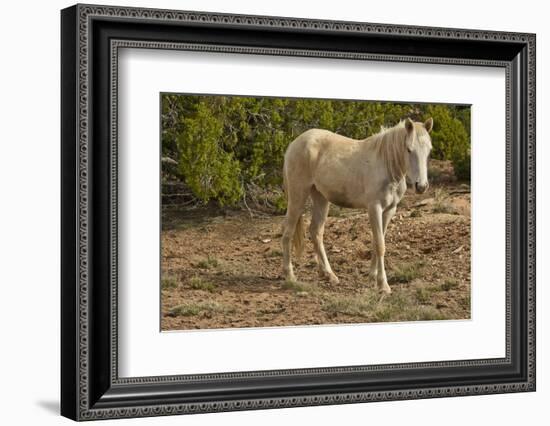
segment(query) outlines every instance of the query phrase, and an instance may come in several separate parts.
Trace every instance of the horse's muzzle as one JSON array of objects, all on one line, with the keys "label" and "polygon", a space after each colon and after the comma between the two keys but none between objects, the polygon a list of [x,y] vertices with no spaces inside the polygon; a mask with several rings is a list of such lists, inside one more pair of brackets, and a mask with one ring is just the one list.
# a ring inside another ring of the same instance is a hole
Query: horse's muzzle
[{"label": "horse's muzzle", "polygon": [[429,184],[427,183],[424,185],[422,185],[417,182],[416,181],[415,186],[416,193],[421,194],[425,193],[429,186]]}]

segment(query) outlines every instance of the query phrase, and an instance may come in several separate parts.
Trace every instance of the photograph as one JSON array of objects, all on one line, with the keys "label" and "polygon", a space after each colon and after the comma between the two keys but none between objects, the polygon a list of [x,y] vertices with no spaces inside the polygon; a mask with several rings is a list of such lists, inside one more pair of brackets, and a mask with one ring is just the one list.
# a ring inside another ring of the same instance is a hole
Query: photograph
[{"label": "photograph", "polygon": [[377,100],[356,100],[172,93],[160,93],[161,241],[160,283],[162,331],[178,330],[300,326],[441,320],[467,320],[471,318],[471,268],[470,105]]}]

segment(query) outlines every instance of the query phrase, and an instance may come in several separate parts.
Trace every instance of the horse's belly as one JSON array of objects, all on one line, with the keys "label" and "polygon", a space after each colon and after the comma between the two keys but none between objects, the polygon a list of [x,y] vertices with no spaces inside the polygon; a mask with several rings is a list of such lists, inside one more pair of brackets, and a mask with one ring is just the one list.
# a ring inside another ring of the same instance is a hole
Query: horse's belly
[{"label": "horse's belly", "polygon": [[330,202],[340,207],[347,208],[365,208],[366,206],[364,196],[351,193],[348,190],[347,192],[345,187],[340,187],[332,185],[322,185],[316,184],[316,189]]},{"label": "horse's belly", "polygon": [[324,197],[332,203],[340,207],[351,208],[363,208],[367,207],[366,200],[369,196],[366,192],[364,170],[365,166],[363,162],[358,162],[356,152],[353,147],[346,144],[344,149],[333,151],[329,150],[318,156],[312,166],[313,173],[312,174],[314,184]]},{"label": "horse's belly", "polygon": [[345,193],[333,192],[328,194],[326,197],[330,202],[340,207],[347,208],[359,208],[364,207],[355,200],[351,200]]}]

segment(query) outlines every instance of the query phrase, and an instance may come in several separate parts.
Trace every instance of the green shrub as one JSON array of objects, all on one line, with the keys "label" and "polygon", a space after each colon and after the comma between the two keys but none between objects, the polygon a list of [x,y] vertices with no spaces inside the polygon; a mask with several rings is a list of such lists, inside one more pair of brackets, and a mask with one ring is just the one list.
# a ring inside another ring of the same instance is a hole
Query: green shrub
[{"label": "green shrub", "polygon": [[206,104],[199,103],[195,116],[183,120],[185,131],[178,136],[178,147],[180,151],[180,159],[179,163],[181,172],[187,184],[198,198],[205,202],[214,199],[221,205],[234,204],[242,197],[242,186],[240,182],[240,166],[239,161],[235,159],[232,152],[228,152],[222,148],[220,142],[223,130],[223,124],[221,120],[211,114]]},{"label": "green shrub", "polygon": [[444,160],[451,160],[454,170],[455,175],[458,179],[465,180],[470,180],[470,158],[471,152],[469,130],[469,108],[468,114],[445,105],[430,105],[426,107],[425,118],[432,117],[434,121],[434,125],[431,135],[433,148],[432,153],[433,158]]}]

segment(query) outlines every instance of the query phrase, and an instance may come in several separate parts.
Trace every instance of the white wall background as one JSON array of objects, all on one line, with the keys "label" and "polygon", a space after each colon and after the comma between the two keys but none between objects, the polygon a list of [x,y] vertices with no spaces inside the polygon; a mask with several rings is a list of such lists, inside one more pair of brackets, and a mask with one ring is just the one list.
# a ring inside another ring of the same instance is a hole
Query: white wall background
[{"label": "white wall background", "polygon": [[[0,192],[2,199],[0,206],[0,394],[2,423],[7,425],[26,424],[68,424],[68,420],[58,416],[59,392],[59,203],[59,155],[59,80],[59,10],[73,3],[65,1],[53,0],[48,2],[28,1],[3,3],[0,27]],[[550,399],[550,316],[546,308],[550,303],[550,293],[545,285],[549,278],[550,232],[543,219],[550,216],[547,186],[550,182],[550,169],[541,162],[550,156],[544,117],[550,113],[547,78],[550,74],[550,34],[544,2],[534,0],[485,2],[466,0],[447,4],[430,0],[378,2],[361,2],[350,0],[334,2],[283,0],[264,2],[249,0],[151,0],[115,1],[103,0],[106,4],[359,21],[531,32],[537,33],[538,161],[538,298],[538,389],[536,393],[319,407],[146,419],[118,420],[119,424],[181,424],[198,425],[317,424],[389,424],[465,426],[483,421],[501,425],[544,424]]]}]

